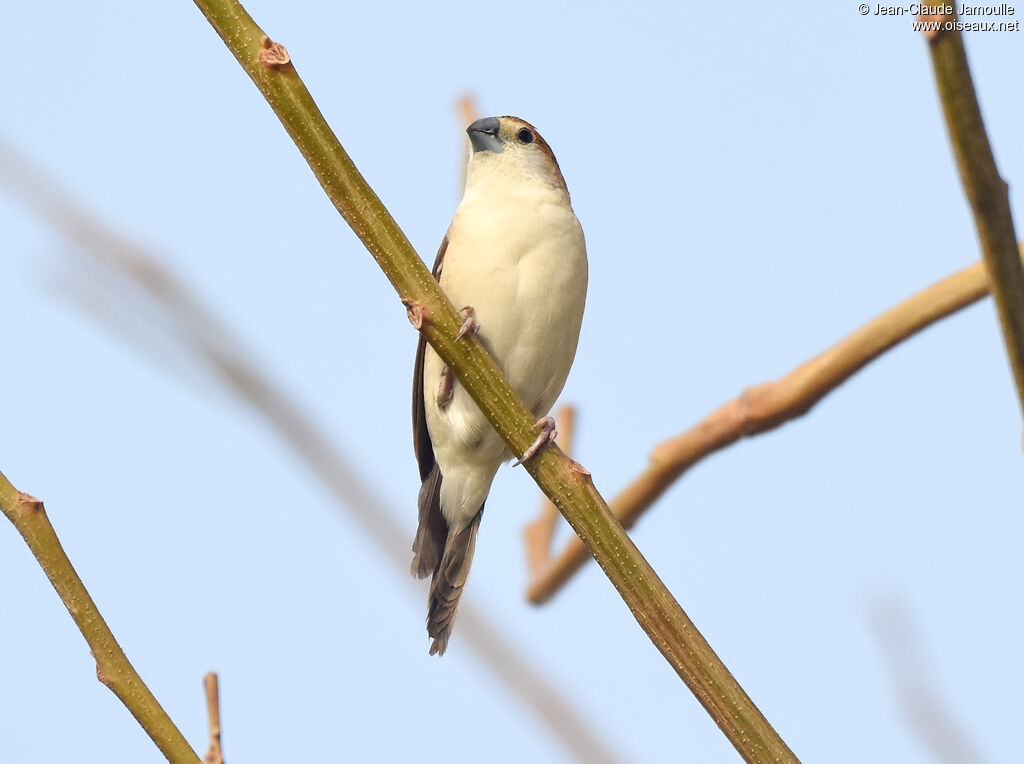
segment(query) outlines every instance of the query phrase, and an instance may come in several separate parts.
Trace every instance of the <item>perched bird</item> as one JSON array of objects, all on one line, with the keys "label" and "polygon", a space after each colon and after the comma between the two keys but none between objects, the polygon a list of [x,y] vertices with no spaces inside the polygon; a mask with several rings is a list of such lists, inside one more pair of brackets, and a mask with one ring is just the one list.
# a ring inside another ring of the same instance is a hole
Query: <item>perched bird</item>
[{"label": "perched bird", "polygon": [[[571,206],[568,190],[552,150],[532,125],[514,116],[479,119],[467,128],[472,148],[463,197],[439,250],[433,271],[442,289],[467,318],[457,339],[474,331],[538,422],[541,434],[519,461],[526,461],[553,435],[554,421],[546,416],[564,386],[576,351],[584,310],[588,273],[584,234]],[[419,524],[413,545],[412,572],[420,578],[431,576],[427,630],[433,640],[429,654],[445,653],[459,600],[468,575],[484,504],[499,465],[513,456],[453,373],[421,336],[417,350],[413,390],[414,443],[422,482],[418,500]]]}]

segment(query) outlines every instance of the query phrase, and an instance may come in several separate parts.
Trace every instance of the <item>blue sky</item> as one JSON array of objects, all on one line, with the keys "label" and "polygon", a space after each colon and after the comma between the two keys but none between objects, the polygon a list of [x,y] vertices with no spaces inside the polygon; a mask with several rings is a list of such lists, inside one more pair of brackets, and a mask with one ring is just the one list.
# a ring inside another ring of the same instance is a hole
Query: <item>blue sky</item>
[{"label": "blue sky", "polygon": [[[272,38],[282,41],[344,146],[428,263],[455,209],[464,142],[453,105],[464,91],[476,94],[481,114],[517,114],[534,123],[556,151],[587,237],[592,281],[577,361],[562,398],[580,406],[576,454],[608,498],[638,474],[652,448],[752,384],[779,376],[896,302],[977,259],[977,240],[946,137],[926,47],[905,18],[860,17],[854,4],[677,8],[669,4],[377,5],[255,2],[246,7]],[[141,319],[131,345],[70,304],[53,285],[78,272],[79,253],[25,206],[0,193],[0,330],[8,366],[0,381],[0,468],[19,488],[43,498],[66,549],[136,667],[198,750],[206,747],[201,675],[219,671],[228,761],[572,761],[570,752],[490,675],[457,632],[443,660],[427,657],[424,586],[412,586],[273,431]],[[1008,761],[1018,752],[1022,557],[1021,415],[990,301],[948,319],[871,365],[800,421],[719,454],[691,470],[636,527],[633,537],[699,628],[798,756],[808,761],[932,761],[903,715],[871,617],[878,602],[894,603],[913,624],[913,653],[954,721],[987,761]],[[8,73],[0,137],[47,170],[100,219],[150,248],[207,302],[361,474],[412,539],[418,483],[409,430],[409,389],[416,338],[389,284],[330,205],[268,107],[192,3],[9,8]],[[524,472],[502,469],[488,503],[467,598],[556,686],[621,760],[733,762],[734,751],[659,655],[593,564],[543,609],[525,604],[521,526],[536,513],[538,491]],[[87,648],[19,537],[0,529],[0,752],[9,761],[160,761],[159,754],[112,695],[96,682]],[[1024,63],[1020,32],[965,35],[989,135],[1018,220],[1024,157],[1019,79]]]}]

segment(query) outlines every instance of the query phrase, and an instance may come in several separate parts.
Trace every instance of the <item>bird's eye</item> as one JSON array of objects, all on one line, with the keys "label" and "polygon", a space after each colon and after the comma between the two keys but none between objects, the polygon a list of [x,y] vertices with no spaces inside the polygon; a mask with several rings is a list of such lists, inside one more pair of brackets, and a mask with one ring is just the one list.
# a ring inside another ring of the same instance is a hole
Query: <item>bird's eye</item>
[{"label": "bird's eye", "polygon": [[520,143],[524,144],[528,144],[533,143],[534,137],[530,130],[526,128],[521,128],[517,134],[517,138]]}]

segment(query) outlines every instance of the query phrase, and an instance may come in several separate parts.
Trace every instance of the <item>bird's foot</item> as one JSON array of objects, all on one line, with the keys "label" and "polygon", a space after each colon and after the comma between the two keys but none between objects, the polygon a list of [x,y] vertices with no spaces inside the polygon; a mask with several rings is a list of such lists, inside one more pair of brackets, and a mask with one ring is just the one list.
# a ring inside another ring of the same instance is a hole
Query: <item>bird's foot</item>
[{"label": "bird's foot", "polygon": [[533,444],[525,451],[523,455],[514,462],[512,466],[514,467],[524,463],[532,458],[540,449],[544,445],[550,441],[554,441],[557,436],[556,423],[554,419],[550,416],[546,416],[538,420],[535,426],[542,429]]},{"label": "bird's foot", "polygon": [[465,306],[458,312],[464,317],[464,321],[455,338],[455,342],[459,340],[471,333],[475,333],[479,331],[480,325],[474,316],[474,310],[472,306]]},{"label": "bird's foot", "polygon": [[441,379],[436,398],[437,405],[441,410],[445,409],[452,399],[454,391],[455,375],[451,368],[444,364],[441,373]]}]

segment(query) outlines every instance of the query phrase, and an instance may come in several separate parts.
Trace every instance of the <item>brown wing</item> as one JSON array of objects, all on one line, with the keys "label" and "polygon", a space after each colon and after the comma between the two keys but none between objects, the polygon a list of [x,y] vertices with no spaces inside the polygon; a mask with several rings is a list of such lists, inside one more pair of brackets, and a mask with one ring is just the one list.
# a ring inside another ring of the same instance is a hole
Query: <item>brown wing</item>
[{"label": "brown wing", "polygon": [[[432,577],[428,601],[427,631],[432,640],[429,654],[444,654],[454,623],[456,610],[472,561],[476,538],[483,510],[483,505],[467,526],[453,535],[441,509],[440,494],[443,477],[435,460],[425,417],[424,384],[424,362],[427,343],[421,333],[417,347],[413,387],[413,406],[414,444],[422,482],[418,498],[419,523],[413,546],[412,573],[420,578]],[[447,234],[440,247],[433,269],[434,276],[439,280],[448,243]]]},{"label": "brown wing", "polygon": [[[414,445],[422,483],[418,498],[418,526],[412,547],[414,555],[411,567],[412,573],[421,578],[435,574],[441,561],[448,534],[448,524],[443,515],[440,504],[440,491],[442,476],[435,460],[425,416],[424,387],[424,364],[427,342],[421,333],[418,343],[415,361],[412,403]],[[439,279],[448,242],[446,235],[439,249],[433,270],[434,277]]]},{"label": "brown wing", "polygon": [[[424,336],[420,333],[415,358],[412,398],[413,432],[414,447],[418,463],[421,481],[425,481],[434,467],[434,455],[425,417],[425,409],[423,396],[424,382],[424,362],[427,343]],[[435,279],[439,280],[448,243],[447,233],[439,248],[432,271]]]}]

